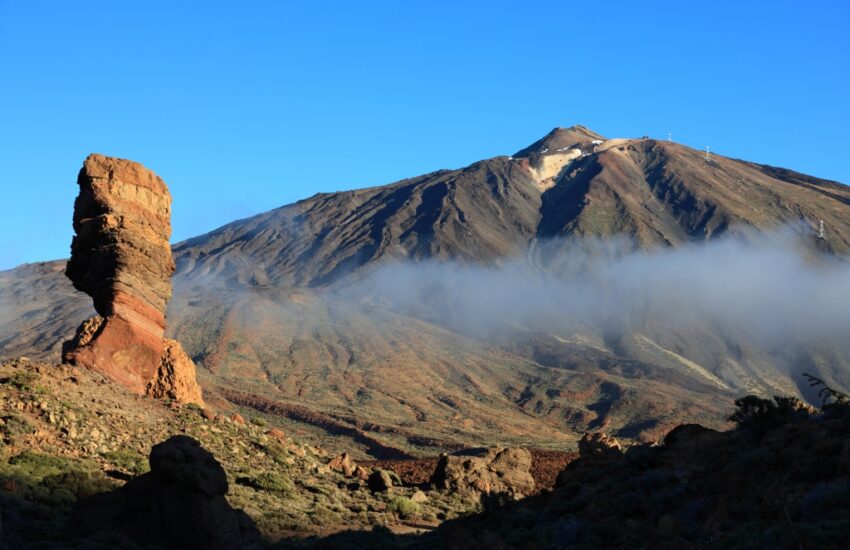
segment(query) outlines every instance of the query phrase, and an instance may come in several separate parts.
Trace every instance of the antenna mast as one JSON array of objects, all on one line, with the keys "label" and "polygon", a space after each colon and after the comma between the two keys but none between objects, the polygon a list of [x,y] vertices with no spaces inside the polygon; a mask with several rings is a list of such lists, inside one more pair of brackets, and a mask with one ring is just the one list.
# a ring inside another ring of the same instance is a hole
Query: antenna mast
[{"label": "antenna mast", "polygon": [[706,146],[705,159],[706,161],[710,161],[711,160],[710,153],[710,147],[708,146]]},{"label": "antenna mast", "polygon": [[668,142],[672,142],[672,135],[669,131],[667,134],[668,138],[667,140]]},{"label": "antenna mast", "polygon": [[818,236],[817,234],[818,239],[825,240],[825,230],[824,221],[819,219]]}]

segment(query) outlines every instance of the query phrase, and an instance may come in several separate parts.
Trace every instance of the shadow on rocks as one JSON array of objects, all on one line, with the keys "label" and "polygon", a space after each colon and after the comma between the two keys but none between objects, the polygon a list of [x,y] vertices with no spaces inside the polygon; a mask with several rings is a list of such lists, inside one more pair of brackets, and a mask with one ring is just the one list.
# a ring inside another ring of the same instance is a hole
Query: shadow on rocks
[{"label": "shadow on rocks", "polygon": [[143,546],[209,549],[259,548],[261,539],[255,524],[245,513],[230,506],[225,497],[228,487],[225,471],[212,454],[191,437],[178,435],[154,446],[149,459],[151,471],[128,482],[122,487],[112,492],[97,494],[79,501],[72,513],[66,528],[68,537],[75,539],[103,539],[117,536]]}]

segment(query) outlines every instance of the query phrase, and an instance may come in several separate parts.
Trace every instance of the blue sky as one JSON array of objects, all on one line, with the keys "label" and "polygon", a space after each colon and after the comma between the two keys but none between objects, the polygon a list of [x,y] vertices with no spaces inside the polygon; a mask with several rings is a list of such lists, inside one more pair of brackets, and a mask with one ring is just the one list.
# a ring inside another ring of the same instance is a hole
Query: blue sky
[{"label": "blue sky", "polygon": [[667,136],[696,147],[850,183],[850,1],[679,2],[441,2],[275,2],[69,1],[0,0],[0,156],[3,208],[0,218],[0,268],[68,255],[76,175],[86,154],[96,152],[137,160],[161,175],[172,189],[175,242],[319,192],[382,184],[441,168],[459,167],[479,159],[515,152],[557,126],[583,124],[609,137]]}]

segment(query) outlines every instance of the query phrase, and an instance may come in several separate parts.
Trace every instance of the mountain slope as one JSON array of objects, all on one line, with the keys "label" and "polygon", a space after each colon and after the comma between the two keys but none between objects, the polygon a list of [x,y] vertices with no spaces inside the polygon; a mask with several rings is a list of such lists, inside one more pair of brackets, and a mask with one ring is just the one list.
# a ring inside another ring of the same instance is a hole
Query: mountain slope
[{"label": "mountain slope", "polygon": [[[799,393],[799,371],[814,370],[839,387],[850,385],[850,346],[840,338],[769,348],[749,334],[707,317],[679,327],[653,308],[602,322],[566,316],[555,325],[509,317],[498,319],[499,333],[480,333],[444,314],[465,306],[426,278],[403,292],[414,308],[381,299],[383,267],[402,261],[416,265],[506,266],[519,271],[519,280],[575,269],[576,243],[617,242],[614,251],[673,249],[737,234],[749,240],[769,239],[774,230],[789,227],[813,262],[842,258],[850,248],[850,190],[842,185],[785,170],[698,152],[678,144],[648,139],[606,139],[583,127],[558,129],[510,157],[497,157],[455,170],[444,170],[376,188],[322,194],[227,226],[175,245],[175,293],[169,313],[173,333],[205,369],[202,379],[238,401],[255,394],[265,403],[296,405],[324,415],[321,421],[299,411],[292,416],[323,429],[368,433],[387,444],[410,451],[478,442],[567,446],[581,430],[604,427],[622,437],[648,440],[684,420],[719,426],[733,396],[744,392]],[[0,338],[2,355],[52,354],[83,317],[87,302],[69,288],[58,264],[39,264],[0,274],[0,303],[9,313]]]}]

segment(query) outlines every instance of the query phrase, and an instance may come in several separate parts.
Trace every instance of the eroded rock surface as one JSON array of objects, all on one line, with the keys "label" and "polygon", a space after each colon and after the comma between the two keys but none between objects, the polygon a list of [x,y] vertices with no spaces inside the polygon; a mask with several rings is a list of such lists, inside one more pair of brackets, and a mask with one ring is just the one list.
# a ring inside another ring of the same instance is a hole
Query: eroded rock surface
[{"label": "eroded rock surface", "polygon": [[579,449],[580,457],[584,459],[608,459],[620,457],[622,453],[622,447],[617,439],[602,432],[587,432],[579,442]]},{"label": "eroded rock surface", "polygon": [[166,308],[172,292],[171,277],[175,267],[169,242],[170,235],[171,196],[165,183],[157,175],[135,162],[93,154],[86,159],[78,177],[80,191],[75,203],[73,222],[75,233],[65,273],[75,287],[91,296],[99,316],[85,321],[74,338],[63,346],[63,361],[101,371],[135,393],[169,397],[186,402],[201,402],[200,390],[195,381],[194,365],[177,342],[164,340]]},{"label": "eroded rock surface", "polygon": [[[164,343],[164,348],[159,368],[155,377],[146,388],[146,393],[152,397],[169,398],[182,402],[203,404],[201,390],[195,379],[195,364],[176,340],[166,339]],[[240,424],[244,425],[244,418]]]},{"label": "eroded rock surface", "polygon": [[432,479],[435,486],[441,489],[469,493],[507,495],[518,498],[533,493],[535,488],[535,482],[531,473],[532,463],[532,455],[528,450],[516,448],[495,448],[487,450],[482,456],[459,456],[445,455],[441,457]]}]

